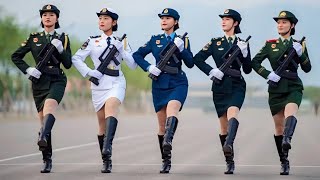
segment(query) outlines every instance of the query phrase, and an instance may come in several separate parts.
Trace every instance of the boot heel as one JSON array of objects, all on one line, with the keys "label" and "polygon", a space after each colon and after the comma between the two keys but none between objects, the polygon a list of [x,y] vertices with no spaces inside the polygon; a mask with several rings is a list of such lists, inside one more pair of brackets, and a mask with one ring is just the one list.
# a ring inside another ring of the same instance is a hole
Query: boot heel
[{"label": "boot heel", "polygon": [[223,147],[223,151],[225,156],[229,156],[229,157],[233,155],[233,150],[231,145],[224,145]]}]

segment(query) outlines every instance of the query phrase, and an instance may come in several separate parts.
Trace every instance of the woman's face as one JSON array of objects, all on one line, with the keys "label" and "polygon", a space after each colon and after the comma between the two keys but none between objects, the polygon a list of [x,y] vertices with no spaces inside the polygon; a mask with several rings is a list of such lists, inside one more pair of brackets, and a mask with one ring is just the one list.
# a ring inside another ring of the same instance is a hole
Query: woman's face
[{"label": "woman's face", "polygon": [[50,27],[55,26],[55,25],[58,20],[57,15],[53,12],[44,12],[42,15],[41,19],[44,26],[45,27]]},{"label": "woman's face", "polygon": [[99,18],[99,23],[98,21],[99,29],[103,31],[104,31],[104,32],[109,30],[113,28],[112,27],[116,25],[116,20],[113,20],[110,16],[104,15],[100,15]]},{"label": "woman's face", "polygon": [[177,23],[177,21],[172,17],[166,16],[162,16],[161,19],[161,28],[166,31],[167,31],[174,27],[174,25],[178,24]]},{"label": "woman's face", "polygon": [[225,32],[229,32],[233,28],[238,25],[238,23],[234,21],[231,17],[223,17],[221,22],[222,30]]},{"label": "woman's face", "polygon": [[293,29],[294,25],[295,24],[291,24],[289,20],[285,19],[280,19],[278,20],[277,21],[277,29],[279,34],[282,35],[287,35],[285,34],[290,33],[292,27]]}]

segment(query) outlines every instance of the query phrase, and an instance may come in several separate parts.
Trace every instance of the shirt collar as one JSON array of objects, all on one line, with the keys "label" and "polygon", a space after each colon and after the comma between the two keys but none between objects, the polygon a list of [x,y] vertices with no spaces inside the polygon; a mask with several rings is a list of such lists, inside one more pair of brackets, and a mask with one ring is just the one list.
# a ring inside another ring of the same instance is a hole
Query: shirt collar
[{"label": "shirt collar", "polygon": [[55,31],[56,30],[50,31],[52,32],[47,32],[44,30],[45,35],[51,34],[49,35],[54,35]]},{"label": "shirt collar", "polygon": [[235,35],[229,36],[225,35],[226,40],[228,41],[228,38],[231,37],[232,38],[232,42],[235,42],[233,41],[237,38],[236,37]]},{"label": "shirt collar", "polygon": [[289,43],[292,37],[290,36],[287,38],[283,38],[285,37],[280,36],[280,38],[282,42],[286,39],[288,40]]},{"label": "shirt collar", "polygon": [[170,39],[174,39],[174,38],[176,34],[177,33],[173,32],[169,35],[168,34],[164,33],[166,38],[169,36],[172,38]]},{"label": "shirt collar", "polygon": [[109,36],[108,36],[104,33],[100,36],[104,39],[107,39],[109,37],[112,39],[113,39],[114,35],[112,34]]}]

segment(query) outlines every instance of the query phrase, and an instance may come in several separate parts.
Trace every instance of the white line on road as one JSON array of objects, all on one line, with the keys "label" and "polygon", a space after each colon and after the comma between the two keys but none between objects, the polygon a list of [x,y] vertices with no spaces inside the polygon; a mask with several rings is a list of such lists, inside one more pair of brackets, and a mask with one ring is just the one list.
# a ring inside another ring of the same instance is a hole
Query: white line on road
[{"label": "white line on road", "polygon": [[[225,167],[225,164],[172,164],[172,166],[189,166],[208,167]],[[99,166],[102,164],[100,163],[54,163],[55,166],[63,166],[68,165],[68,166],[72,165],[77,166]],[[0,164],[0,166],[35,166],[42,165],[42,163],[14,163],[10,164]],[[159,166],[162,164],[152,164],[148,163],[136,164],[131,164],[115,163],[114,166]],[[271,165],[245,164],[238,164],[235,166],[240,167],[279,167],[279,165]],[[290,167],[299,168],[320,168],[320,164],[319,166],[297,165],[296,166],[292,166]]]},{"label": "white line on road", "polygon": [[[91,142],[93,143],[89,143],[78,145],[66,147],[55,149],[54,148],[53,152],[58,152],[67,150],[76,149],[80,148],[85,147],[96,145],[97,145],[97,142]],[[41,153],[39,151],[38,153],[34,153],[25,155],[17,156],[9,158],[4,159],[0,159],[0,162],[4,162],[17,159],[25,158],[35,156],[41,155]],[[152,134],[153,136],[153,133],[148,133],[144,134],[143,134],[131,136],[127,136],[123,137],[115,138],[114,141],[121,141],[135,138],[148,136]]]}]

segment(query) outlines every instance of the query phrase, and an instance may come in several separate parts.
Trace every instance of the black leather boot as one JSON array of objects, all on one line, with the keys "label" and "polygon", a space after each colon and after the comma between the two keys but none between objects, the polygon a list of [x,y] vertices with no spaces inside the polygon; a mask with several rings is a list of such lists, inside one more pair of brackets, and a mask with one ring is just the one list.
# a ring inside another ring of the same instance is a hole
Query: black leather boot
[{"label": "black leather boot", "polygon": [[286,122],[283,136],[282,145],[282,146],[284,153],[288,153],[289,149],[291,149],[291,140],[294,133],[295,128],[297,123],[297,119],[293,116],[290,116],[286,118]]},{"label": "black leather boot", "polygon": [[112,167],[112,162],[111,158],[112,154],[112,144],[115,134],[117,126],[118,120],[114,117],[111,116],[106,118],[106,129],[105,136],[103,140],[102,156],[103,162],[103,166],[101,170],[101,173],[111,173]]},{"label": "black leather boot", "polygon": [[47,138],[48,136],[46,135],[50,134],[53,127],[55,121],[55,117],[51,114],[48,114],[44,116],[44,124],[40,131],[40,135],[38,141],[39,150],[42,151],[44,151],[48,145]]},{"label": "black leather boot", "polygon": [[51,137],[51,133],[49,133],[48,135],[47,133],[46,141],[47,145],[43,151],[42,150],[43,160],[43,166],[40,172],[43,173],[50,173],[52,168],[52,148]]},{"label": "black leather boot", "polygon": [[273,135],[275,136],[274,137],[278,153],[280,159],[281,165],[280,175],[289,175],[290,167],[289,161],[288,158],[288,153],[284,153],[282,147],[283,136],[282,135],[278,136]]},{"label": "black leather boot", "polygon": [[239,124],[238,120],[235,118],[231,118],[228,122],[228,134],[226,138],[225,144],[223,146],[223,151],[226,157],[227,156],[233,156],[233,145],[237,132],[237,131]]},{"label": "black leather boot", "polygon": [[166,123],[164,139],[163,144],[163,154],[166,155],[167,155],[171,154],[172,146],[172,142],[174,135],[175,132],[177,128],[178,123],[178,119],[176,117],[172,116],[170,117],[168,117]]},{"label": "black leather boot", "polygon": [[[234,154],[232,151],[232,156],[227,156],[225,155],[226,166],[226,170],[225,170],[224,174],[233,174],[233,173],[235,169],[234,158]],[[226,139],[227,135],[219,135],[222,147],[224,146]]]},{"label": "black leather boot", "polygon": [[169,173],[169,172],[171,168],[171,154],[167,155],[168,154],[164,155],[163,150],[162,143],[163,145],[164,135],[158,135],[159,145],[161,153],[162,161],[162,165],[160,171],[160,173]]}]

